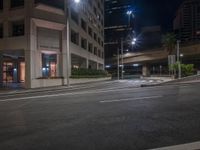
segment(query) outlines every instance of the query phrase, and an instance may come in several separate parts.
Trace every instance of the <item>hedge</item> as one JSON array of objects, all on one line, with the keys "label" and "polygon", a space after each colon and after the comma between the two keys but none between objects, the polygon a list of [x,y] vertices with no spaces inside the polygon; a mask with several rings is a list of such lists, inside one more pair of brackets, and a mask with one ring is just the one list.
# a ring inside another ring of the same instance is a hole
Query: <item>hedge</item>
[{"label": "hedge", "polygon": [[85,69],[81,68],[79,69],[72,69],[72,74],[71,78],[99,78],[106,77],[110,76],[107,71],[101,70],[89,69]]}]

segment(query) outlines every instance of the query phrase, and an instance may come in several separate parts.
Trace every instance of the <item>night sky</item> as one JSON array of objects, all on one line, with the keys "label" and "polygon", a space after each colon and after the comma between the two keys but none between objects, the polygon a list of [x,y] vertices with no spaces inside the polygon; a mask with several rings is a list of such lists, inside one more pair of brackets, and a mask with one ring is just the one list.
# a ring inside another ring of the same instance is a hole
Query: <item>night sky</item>
[{"label": "night sky", "polygon": [[163,31],[171,31],[172,29],[173,23],[173,19],[176,13],[176,11],[180,5],[183,1],[184,0],[135,0],[136,10],[137,20],[138,24],[137,25],[138,27],[145,26],[157,25],[161,25]]}]

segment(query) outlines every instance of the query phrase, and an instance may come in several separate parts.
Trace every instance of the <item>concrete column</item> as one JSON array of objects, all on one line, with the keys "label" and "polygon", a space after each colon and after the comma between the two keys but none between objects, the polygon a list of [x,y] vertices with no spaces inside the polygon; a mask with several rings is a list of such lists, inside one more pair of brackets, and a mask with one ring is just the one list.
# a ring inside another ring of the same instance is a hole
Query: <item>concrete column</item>
[{"label": "concrete column", "polygon": [[90,60],[86,59],[86,68],[89,69],[89,61]]},{"label": "concrete column", "polygon": [[31,63],[32,58],[31,57],[31,51],[29,50],[25,50],[25,88],[31,88],[32,72],[31,74],[32,70],[31,72],[32,67],[30,66],[32,66]]},{"label": "concrete column", "polygon": [[145,77],[150,76],[150,71],[148,66],[147,65],[143,65],[142,70],[142,75]]},{"label": "concrete column", "polygon": [[[10,25],[8,17],[2,22],[4,22],[3,25],[3,29],[4,37],[9,37],[11,33],[11,25]],[[4,7],[3,11],[3,15],[5,16],[9,16],[10,10],[10,0],[4,0],[3,3],[3,7]]]},{"label": "concrete column", "polygon": [[99,63],[97,61],[96,65],[97,63],[97,70],[99,70]]},{"label": "concrete column", "polygon": [[[60,59],[61,76],[65,79],[67,80],[67,66],[68,68],[67,63],[67,31],[66,26],[62,32],[62,47]],[[68,83],[66,82],[68,81],[64,82],[63,81],[63,85]]]},{"label": "concrete column", "polygon": [[0,88],[2,86],[3,80],[3,56],[0,52]]}]

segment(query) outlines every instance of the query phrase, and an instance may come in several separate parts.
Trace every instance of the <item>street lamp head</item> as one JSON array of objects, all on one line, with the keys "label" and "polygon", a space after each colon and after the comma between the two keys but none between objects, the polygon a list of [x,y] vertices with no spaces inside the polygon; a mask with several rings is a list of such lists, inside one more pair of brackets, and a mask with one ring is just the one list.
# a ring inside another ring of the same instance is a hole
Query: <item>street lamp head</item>
[{"label": "street lamp head", "polygon": [[131,15],[132,13],[132,11],[130,9],[128,12],[127,10],[127,15]]},{"label": "street lamp head", "polygon": [[180,53],[180,57],[183,57],[185,55],[181,54]]},{"label": "street lamp head", "polygon": [[80,0],[74,0],[75,3],[80,3]]},{"label": "street lamp head", "polygon": [[135,43],[137,42],[133,40],[131,43],[133,45],[137,44]]},{"label": "street lamp head", "polygon": [[137,40],[138,39],[134,38],[133,41],[136,42]]}]

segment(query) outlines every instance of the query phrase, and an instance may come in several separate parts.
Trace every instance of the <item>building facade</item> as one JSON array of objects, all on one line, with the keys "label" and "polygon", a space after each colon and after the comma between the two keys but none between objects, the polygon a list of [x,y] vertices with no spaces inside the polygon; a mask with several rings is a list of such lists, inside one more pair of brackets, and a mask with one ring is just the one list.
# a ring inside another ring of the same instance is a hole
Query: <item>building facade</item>
[{"label": "building facade", "polygon": [[[117,55],[117,50],[120,46],[119,45],[121,38],[126,38],[129,33],[132,33],[134,25],[134,17],[133,0],[125,0],[127,1],[121,0],[106,0],[105,3],[105,47],[106,59],[112,58],[114,56],[112,55]],[[133,12],[128,15],[127,12],[129,11]]]},{"label": "building facade", "polygon": [[200,1],[198,0],[185,0],[181,5],[178,10],[176,16],[174,20],[174,29],[178,36],[181,41],[193,41],[200,40]]},{"label": "building facade", "polygon": [[82,0],[78,5],[72,0],[16,0],[0,0],[0,84],[13,83],[25,83],[25,88],[33,88],[49,86],[64,85],[68,83],[67,79],[71,74],[71,70],[74,68],[104,69],[104,37],[103,33],[104,23],[104,0]]}]

